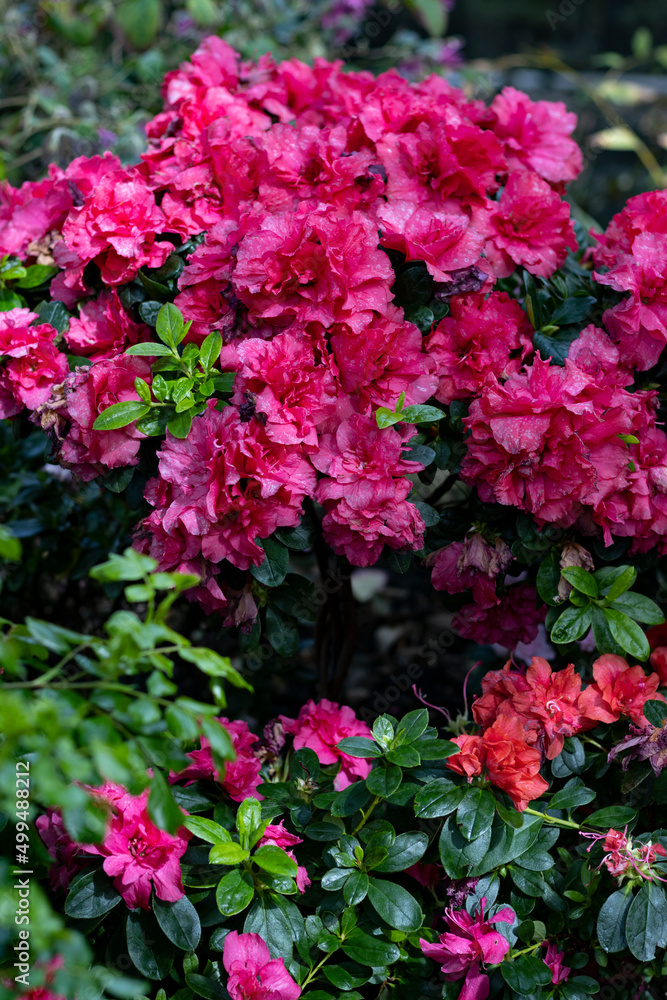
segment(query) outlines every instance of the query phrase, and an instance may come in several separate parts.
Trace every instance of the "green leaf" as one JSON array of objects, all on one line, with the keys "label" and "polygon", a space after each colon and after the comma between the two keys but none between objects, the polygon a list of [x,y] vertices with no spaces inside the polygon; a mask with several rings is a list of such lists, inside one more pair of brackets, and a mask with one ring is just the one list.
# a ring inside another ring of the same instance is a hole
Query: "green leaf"
[{"label": "green leaf", "polygon": [[231,837],[230,832],[208,817],[188,816],[183,818],[183,825],[196,836],[200,839],[211,844],[227,843],[231,842]]},{"label": "green leaf", "polygon": [[401,421],[403,415],[393,411],[386,407],[379,407],[375,414],[377,424],[380,429],[384,429],[393,425]]},{"label": "green leaf", "polygon": [[407,407],[402,411],[401,418],[402,422],[415,424],[436,422],[439,421],[446,415],[444,411],[436,407],[425,405],[413,405]]},{"label": "green leaf", "polygon": [[627,945],[625,930],[627,915],[633,900],[632,894],[628,891],[619,889],[610,895],[603,904],[600,910],[597,921],[597,935],[601,946],[607,953],[616,953],[625,949]]},{"label": "green leaf", "polygon": [[367,874],[355,870],[347,879],[343,887],[343,894],[345,901],[348,906],[355,906],[362,902],[366,897],[369,887],[369,878]]},{"label": "green leaf", "polygon": [[447,779],[435,779],[418,792],[415,798],[415,815],[419,818],[425,819],[436,818],[448,815],[456,809],[465,795],[466,789]]},{"label": "green leaf", "polygon": [[349,933],[342,945],[343,952],[350,958],[361,965],[376,968],[390,965],[398,960],[400,956],[399,947],[383,938],[373,936],[355,926]]},{"label": "green leaf", "polygon": [[194,414],[192,409],[187,409],[170,418],[167,424],[167,428],[173,436],[180,440],[187,438],[191,427]]},{"label": "green leaf", "polygon": [[211,749],[215,765],[220,773],[224,773],[225,761],[234,760],[236,756],[229,734],[223,725],[214,719],[205,716],[201,721],[201,728],[203,733],[211,745]]},{"label": "green leaf", "polygon": [[173,950],[164,937],[153,915],[141,909],[129,910],[126,925],[126,934],[128,954],[138,971],[149,979],[159,981],[167,978],[173,963]]},{"label": "green leaf", "polygon": [[389,873],[403,871],[420,861],[428,846],[428,836],[424,833],[415,831],[399,834],[395,839],[393,843],[387,847],[386,854],[383,859],[374,864],[368,863],[368,867],[380,873]]},{"label": "green leaf", "polygon": [[366,737],[349,737],[342,740],[337,744],[337,748],[343,751],[349,756],[357,758],[377,758],[382,756],[382,751],[375,741]]},{"label": "green leaf", "polygon": [[650,647],[643,629],[625,614],[607,607],[603,611],[613,638],[625,652],[641,661],[648,660],[650,653]]},{"label": "green leaf", "polygon": [[110,878],[102,871],[97,870],[89,873],[80,878],[69,892],[64,905],[65,914],[76,919],[90,919],[102,916],[111,910],[120,902],[122,898],[113,886]]},{"label": "green leaf", "polygon": [[395,732],[395,724],[387,715],[380,715],[374,722],[372,728],[373,738],[386,750],[393,743]]},{"label": "green leaf", "polygon": [[151,407],[142,401],[126,401],[110,405],[98,415],[93,424],[93,429],[100,431],[109,431],[119,429],[126,426],[143,417],[150,411]]},{"label": "green leaf", "polygon": [[563,644],[571,642],[581,638],[588,632],[592,622],[592,614],[589,607],[582,608],[568,607],[560,615],[551,630],[551,639],[554,643]]},{"label": "green leaf", "polygon": [[243,929],[243,933],[257,933],[266,942],[273,957],[282,957],[287,963],[291,957],[295,938],[289,920],[278,904],[268,895],[264,895],[257,898],[246,918]]},{"label": "green leaf", "polygon": [[[185,982],[192,992],[205,1000],[229,1000],[229,995],[227,991],[218,980],[195,973],[187,973],[185,976]],[[182,1000],[190,1000],[190,992]],[[175,996],[172,1000],[176,1000]]]},{"label": "green leaf", "polygon": [[183,317],[179,309],[172,303],[166,303],[159,311],[156,324],[156,331],[160,340],[169,347],[174,350],[182,340],[185,334]]},{"label": "green leaf", "polygon": [[412,746],[400,746],[386,752],[386,760],[403,768],[409,768],[418,767],[420,763],[420,756],[417,750]]},{"label": "green leaf", "polygon": [[254,887],[252,877],[247,871],[234,870],[223,877],[218,884],[216,891],[216,902],[219,910],[225,916],[233,916],[243,911],[252,901],[254,894]]},{"label": "green leaf", "polygon": [[591,573],[578,566],[567,566],[562,568],[561,575],[574,587],[582,593],[593,598],[598,598],[598,587],[594,577]]},{"label": "green leaf", "polygon": [[361,986],[368,982],[371,974],[361,966],[354,963],[340,962],[333,966],[326,965],[322,968],[322,972],[328,981],[340,990],[349,991]]},{"label": "green leaf", "polygon": [[15,537],[4,525],[0,525],[0,558],[12,562],[20,562],[22,554],[22,546],[20,540]]},{"label": "green leaf", "polygon": [[383,798],[387,798],[395,792],[400,787],[402,780],[402,773],[401,768],[393,764],[390,764],[386,767],[379,767],[373,770],[366,779],[366,786],[372,794]]},{"label": "green leaf", "polygon": [[530,996],[538,987],[550,984],[552,980],[552,971],[543,960],[535,956],[523,955],[510,962],[503,961],[500,968],[503,978],[510,988],[520,994]]},{"label": "green leaf", "polygon": [[298,649],[300,640],[299,631],[295,623],[270,604],[265,610],[265,627],[266,637],[274,650],[280,657],[290,657],[295,655]]},{"label": "green leaf", "polygon": [[428,710],[424,708],[412,711],[405,715],[399,722],[396,731],[396,744],[399,745],[411,744],[421,736],[428,726],[429,720]]},{"label": "green leaf", "polygon": [[58,268],[48,265],[38,264],[27,267],[25,276],[19,279],[16,283],[16,287],[23,289],[29,289],[36,288],[48,281],[58,272]]},{"label": "green leaf", "polygon": [[662,624],[665,618],[659,606],[650,599],[640,594],[629,592],[625,592],[614,600],[610,607],[625,614],[629,617],[650,626]]},{"label": "green leaf", "polygon": [[207,370],[211,369],[218,359],[220,355],[222,347],[222,337],[219,332],[215,331],[207,336],[203,342],[199,350],[199,356],[200,364]]},{"label": "green leaf", "polygon": [[160,344],[153,342],[143,342],[131,346],[125,352],[125,354],[133,356],[149,357],[168,356],[172,356],[173,352],[171,348],[164,344]]},{"label": "green leaf", "polygon": [[643,707],[643,713],[648,722],[655,726],[662,728],[665,722],[667,715],[667,705],[664,701],[654,700],[646,701]]},{"label": "green leaf", "polygon": [[585,818],[585,824],[591,826],[608,829],[611,828],[618,829],[622,829],[636,817],[636,813],[633,808],[626,806],[611,806],[597,810]]},{"label": "green leaf", "polygon": [[265,845],[256,850],[252,857],[253,862],[259,866],[263,870],[275,875],[282,875],[294,878],[296,877],[298,865],[281,848],[273,845]]},{"label": "green leaf", "polygon": [[258,566],[251,566],[250,571],[252,576],[267,587],[276,587],[283,583],[289,567],[289,553],[287,549],[272,537],[257,539],[257,543],[262,547],[265,553],[264,561]]},{"label": "green leaf", "polygon": [[163,772],[155,768],[151,782],[150,791],[147,805],[149,816],[158,828],[173,834],[183,825],[184,816],[174,799],[171,789]]},{"label": "green leaf", "polygon": [[235,865],[249,857],[249,851],[235,842],[212,845],[209,854],[209,862],[212,864]]},{"label": "green leaf", "polygon": [[491,829],[487,829],[483,834],[471,841],[464,837],[455,822],[454,817],[450,816],[442,828],[439,841],[439,848],[440,858],[446,873],[452,878],[456,879],[466,877],[470,868],[475,868],[481,865],[490,846],[492,833]]},{"label": "green leaf", "polygon": [[253,797],[248,797],[240,803],[236,817],[236,827],[239,833],[242,846],[248,846],[261,825],[261,806],[259,801]]},{"label": "green leaf", "polygon": [[655,882],[645,882],[638,891],[628,911],[625,931],[629,950],[641,962],[649,962],[654,959],[656,947],[663,948],[667,943],[667,900],[661,886]]},{"label": "green leaf", "polygon": [[558,590],[561,574],[559,557],[556,551],[551,551],[547,557],[542,561],[538,569],[536,584],[538,593],[542,600],[550,606],[555,606],[562,603],[562,599],[558,596]]},{"label": "green leaf", "polygon": [[464,836],[469,840],[473,840],[487,831],[492,825],[495,813],[495,801],[489,790],[478,787],[471,787],[466,792],[458,807],[456,820]]},{"label": "green leaf", "polygon": [[192,902],[185,896],[173,902],[165,902],[153,894],[152,907],[158,923],[166,937],[177,947],[185,951],[194,951],[198,946],[201,936],[201,926],[199,916]]},{"label": "green leaf", "polygon": [[158,31],[162,15],[162,8],[159,0],[122,0],[115,12],[115,19],[123,32],[134,47],[141,50],[146,49],[151,45]]},{"label": "green leaf", "polygon": [[584,785],[580,779],[571,779],[564,788],[555,793],[548,805],[549,810],[562,809],[568,810],[592,802],[596,797],[596,792]]},{"label": "green leaf", "polygon": [[70,315],[67,309],[63,303],[59,301],[43,301],[36,306],[34,311],[37,313],[41,322],[50,324],[61,334],[67,331],[70,319]]},{"label": "green leaf", "polygon": [[632,565],[617,567],[604,567],[594,573],[595,577],[602,595],[610,602],[616,600],[619,596],[632,587],[637,577],[637,571]]},{"label": "green leaf", "polygon": [[460,752],[459,746],[451,741],[435,739],[419,740],[415,745],[415,749],[418,750],[420,757],[422,761],[441,760]]},{"label": "green leaf", "polygon": [[446,7],[442,4],[441,0],[406,0],[405,6],[412,12],[427,30],[430,36],[435,38],[439,38],[443,36],[445,32],[447,24],[447,16]]},{"label": "green leaf", "polygon": [[368,897],[369,901],[382,920],[395,929],[409,932],[417,930],[423,922],[423,914],[415,898],[403,887],[389,881],[370,879],[368,887]]}]

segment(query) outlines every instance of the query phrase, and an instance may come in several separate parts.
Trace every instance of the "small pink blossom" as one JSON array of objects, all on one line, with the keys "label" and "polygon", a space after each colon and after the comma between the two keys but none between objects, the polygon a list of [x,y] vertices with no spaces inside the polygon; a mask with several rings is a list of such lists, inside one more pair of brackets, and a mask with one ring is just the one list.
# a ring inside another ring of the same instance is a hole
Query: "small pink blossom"
[{"label": "small pink blossom", "polygon": [[354,736],[372,739],[372,734],[368,726],[356,717],[352,708],[323,699],[316,704],[311,698],[301,710],[297,719],[280,716],[285,732],[294,735],[294,749],[309,748],[315,752],[321,764],[326,765],[340,764],[340,769],[335,778],[334,783],[335,790],[342,790],[358,779],[367,777],[372,767],[369,759],[352,757],[338,748],[337,744],[343,739]]},{"label": "small pink blossom", "polygon": [[455,981],[466,977],[459,1000],[486,1000],[490,990],[489,977],[481,972],[482,965],[495,965],[501,962],[509,950],[509,942],[493,925],[499,922],[512,924],[517,918],[511,907],[503,907],[492,917],[485,918],[484,913],[487,898],[483,898],[478,909],[472,917],[466,910],[446,909],[444,918],[450,930],[441,934],[438,941],[433,943],[420,939],[421,949],[426,956],[439,963],[446,980]]},{"label": "small pink blossom", "polygon": [[186,755],[193,762],[182,771],[170,774],[170,782],[183,781],[188,784],[199,779],[212,779],[219,782],[233,801],[242,802],[246,797],[264,798],[256,790],[262,780],[260,776],[261,763],[252,748],[258,741],[258,737],[250,731],[248,725],[241,720],[230,720],[221,716],[215,720],[224,728],[231,739],[234,752],[236,756],[234,760],[226,762],[224,775],[222,778],[215,767],[209,741],[205,736],[201,736],[201,749],[192,751]]},{"label": "small pink blossom", "polygon": [[297,1000],[301,993],[301,989],[287,971],[282,958],[272,959],[267,945],[258,934],[232,931],[225,938],[223,952],[223,965],[229,977],[226,986],[233,1000]]},{"label": "small pink blossom", "polygon": [[[277,824],[268,824],[257,846],[270,845],[278,847],[284,851],[290,859],[296,862],[297,858],[290,849],[298,844],[303,843],[303,839],[285,829],[283,819]],[[301,894],[311,885],[311,880],[305,867],[299,865],[296,876],[297,888]]]},{"label": "small pink blossom", "polygon": [[542,959],[552,972],[552,984],[557,984],[566,981],[569,977],[571,969],[563,965],[563,960],[565,957],[565,952],[557,950],[557,945],[546,941],[542,943],[546,945],[547,949]]}]

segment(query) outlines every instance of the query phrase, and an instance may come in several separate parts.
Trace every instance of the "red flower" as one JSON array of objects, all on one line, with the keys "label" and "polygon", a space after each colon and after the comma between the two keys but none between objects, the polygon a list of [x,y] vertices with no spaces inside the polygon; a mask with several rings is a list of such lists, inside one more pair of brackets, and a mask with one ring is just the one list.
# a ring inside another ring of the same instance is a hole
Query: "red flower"
[{"label": "red flower", "polygon": [[485,759],[485,768],[491,783],[504,791],[509,795],[518,811],[523,811],[531,800],[537,799],[549,789],[549,783],[539,775],[541,763],[541,755],[539,751],[525,742],[522,720],[516,716],[500,715],[490,728],[485,730],[483,736]]},{"label": "red flower", "polygon": [[452,272],[468,267],[476,263],[484,246],[484,237],[471,226],[469,218],[462,211],[447,213],[417,207],[411,201],[392,201],[378,208],[377,215],[381,230],[380,242],[382,246],[404,253],[406,261],[419,260],[424,261],[429,272],[437,282],[446,282],[452,278]]},{"label": "red flower", "polygon": [[629,717],[632,722],[639,726],[647,725],[643,713],[643,707],[647,700],[656,700],[665,701],[664,696],[659,693],[660,679],[657,673],[652,673],[647,676],[641,666],[630,667],[625,659],[617,655],[605,654],[596,660],[593,666],[594,683],[588,686],[581,695],[580,705],[584,714],[593,720],[609,723],[617,721],[622,715]]},{"label": "red flower", "polygon": [[466,776],[469,780],[473,777],[480,776],[483,772],[485,760],[485,751],[482,737],[478,735],[463,734],[450,740],[460,748],[460,752],[445,760],[446,766],[457,773]]},{"label": "red flower", "polygon": [[431,581],[435,589],[453,594],[472,588],[472,593],[475,604],[481,608],[487,608],[499,603],[499,599],[496,594],[496,576],[507,569],[512,560],[511,550],[500,537],[496,538],[493,546],[486,542],[481,534],[473,532],[462,542],[454,542],[431,554],[426,561],[427,565],[433,567]]},{"label": "red flower", "polygon": [[533,657],[526,673],[527,690],[517,691],[512,698],[512,708],[537,728],[539,742],[544,744],[544,751],[547,759],[552,760],[561,753],[565,739],[585,729],[594,728],[595,724],[587,715],[582,701],[581,678],[572,665],[554,672],[548,662],[540,657]]},{"label": "red flower", "polygon": [[90,357],[93,361],[115,357],[132,345],[142,341],[150,340],[151,333],[147,325],[135,323],[124,309],[115,289],[101,293],[98,299],[88,301],[81,307],[79,316],[70,318],[69,328],[64,335],[69,348],[79,356]]},{"label": "red flower", "polygon": [[363,737],[372,740],[372,735],[368,726],[356,717],[352,709],[324,699],[317,703],[311,699],[302,708],[297,719],[291,719],[284,716],[278,716],[285,731],[294,735],[294,749],[307,747],[315,752],[321,764],[325,766],[340,763],[340,768],[334,780],[335,790],[342,790],[358,779],[367,777],[371,769],[371,763],[368,759],[353,757],[338,748],[338,744],[342,739],[350,737]]},{"label": "red flower", "polygon": [[543,621],[546,615],[546,606],[538,602],[536,589],[526,583],[510,586],[497,603],[486,607],[481,607],[475,603],[465,605],[457,612],[452,621],[452,627],[459,635],[482,645],[498,643],[508,649],[513,649],[519,642],[528,643],[537,637],[539,624]]},{"label": "red flower", "polygon": [[66,356],[55,347],[53,342],[58,336],[57,331],[48,324],[32,325],[39,315],[24,308],[14,308],[0,313],[0,355],[8,359],[0,374],[0,418],[6,418],[16,415],[25,407],[33,410],[48,400],[53,386],[63,382],[69,372]]},{"label": "red flower", "polygon": [[494,98],[489,110],[495,114],[496,120],[492,127],[494,133],[503,143],[509,171],[526,169],[534,171],[547,181],[553,184],[574,180],[582,168],[582,154],[577,144],[570,136],[576,126],[576,115],[568,111],[562,102],[533,101],[525,94],[511,87],[506,87]]}]

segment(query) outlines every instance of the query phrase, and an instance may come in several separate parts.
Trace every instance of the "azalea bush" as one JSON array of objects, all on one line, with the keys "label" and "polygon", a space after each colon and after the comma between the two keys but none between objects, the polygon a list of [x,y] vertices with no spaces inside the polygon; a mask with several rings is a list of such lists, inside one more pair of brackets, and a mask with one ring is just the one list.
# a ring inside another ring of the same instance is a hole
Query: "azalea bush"
[{"label": "azalea bush", "polygon": [[[138,165],[124,167],[110,152],[50,168],[48,179],[0,189],[0,415],[35,463],[32,491],[12,485],[3,504],[2,579],[17,608],[44,560],[64,553],[92,608],[88,632],[35,610],[4,620],[2,732],[7,891],[34,821],[40,836],[41,913],[38,998],[149,995],[154,1000],[401,996],[506,997],[658,996],[665,944],[667,834],[663,828],[667,647],[664,629],[667,438],[662,426],[667,287],[664,191],[634,197],[602,234],[573,222],[564,187],[581,169],[574,114],[506,87],[487,107],[437,76],[412,85],[393,71],[375,77],[325,61],[247,61],[213,36],[163,82],[164,108],[148,125],[149,146]],[[426,703],[401,717],[340,705],[354,649],[354,589],[360,569],[426,579],[462,656],[476,665],[463,715]],[[310,644],[315,665],[293,711],[265,718],[228,712],[223,685],[259,689],[270,669],[286,672]],[[233,657],[182,635],[166,621],[179,594],[191,602],[198,632],[213,628]],[[31,770],[31,804],[17,810],[13,794],[17,759]],[[58,516],[59,504],[86,511],[86,525]],[[92,573],[104,596],[83,582],[90,564],[111,553]],[[22,950],[13,926],[6,947]]]}]

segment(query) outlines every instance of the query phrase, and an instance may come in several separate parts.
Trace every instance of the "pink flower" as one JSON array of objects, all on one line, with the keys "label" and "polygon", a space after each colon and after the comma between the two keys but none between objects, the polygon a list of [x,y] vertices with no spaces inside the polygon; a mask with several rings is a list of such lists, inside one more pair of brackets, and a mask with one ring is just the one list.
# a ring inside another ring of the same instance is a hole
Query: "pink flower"
[{"label": "pink flower", "polygon": [[336,385],[331,371],[327,365],[317,362],[312,345],[290,333],[282,333],[269,342],[256,338],[245,340],[235,345],[236,363],[232,366],[238,370],[233,401],[246,415],[257,414],[262,421],[268,437],[277,442],[287,445],[303,444],[310,450],[317,447],[316,427],[336,412]]},{"label": "pink flower", "polygon": [[147,809],[149,789],[137,797],[113,786],[93,790],[99,798],[110,803],[112,811],[102,845],[81,845],[86,852],[104,857],[103,870],[114,879],[114,886],[124,899],[130,909],[140,907],[149,911],[151,891],[160,899],[173,902],[185,895],[181,879],[180,857],[185,853],[191,833],[182,826],[174,836],[159,830],[150,819]]},{"label": "pink flower", "polygon": [[140,398],[134,386],[135,378],[140,377],[150,384],[152,379],[150,362],[140,357],[123,356],[99,361],[69,378],[65,388],[65,412],[70,421],[70,428],[61,445],[60,459],[84,480],[89,480],[109,469],[137,464],[140,444],[145,435],[138,431],[135,422],[118,430],[100,431],[92,429],[94,421],[109,405]]},{"label": "pink flower", "polygon": [[499,922],[511,924],[517,919],[511,907],[503,907],[492,917],[485,918],[484,913],[487,898],[483,898],[478,909],[472,917],[466,910],[446,909],[444,918],[449,929],[440,935],[438,942],[432,943],[420,938],[420,947],[425,955],[441,964],[441,969],[447,982],[466,978],[460,995],[460,1000],[486,1000],[490,990],[489,978],[481,972],[481,965],[495,965],[501,963],[510,948],[508,940],[493,926]]},{"label": "pink flower", "polygon": [[582,710],[590,719],[608,723],[616,722],[622,715],[629,717],[634,724],[640,726],[646,725],[643,707],[646,701],[655,700],[665,701],[664,696],[658,692],[660,681],[658,674],[652,673],[647,676],[641,666],[630,667],[625,659],[613,654],[604,654],[593,663],[593,675],[595,683],[589,685],[581,695],[580,702]]},{"label": "pink flower", "polygon": [[[298,861],[290,848],[304,842],[302,839],[284,828],[284,819],[277,824],[268,824],[257,846],[270,845],[281,848],[292,861]],[[296,877],[297,888],[301,894],[312,884],[306,868],[302,866],[298,866]]]},{"label": "pink flower", "polygon": [[511,87],[506,87],[494,98],[489,110],[495,114],[496,120],[492,128],[494,133],[503,143],[509,171],[533,170],[552,185],[574,180],[582,168],[582,154],[577,144],[570,136],[576,126],[576,115],[567,111],[563,102],[533,101],[525,94]]},{"label": "pink flower", "polygon": [[643,881],[653,881],[657,879],[663,882],[667,880],[655,872],[652,867],[657,858],[667,858],[667,852],[661,844],[657,843],[636,841],[627,836],[627,826],[624,833],[611,828],[606,834],[581,832],[580,835],[593,841],[587,851],[591,851],[596,843],[603,841],[603,857],[598,868],[604,865],[612,876],[621,884],[626,880],[639,884]]},{"label": "pink flower", "polygon": [[628,200],[621,212],[614,215],[604,234],[591,233],[599,245],[593,250],[593,258],[596,266],[612,268],[623,260],[626,255],[631,255],[634,239],[644,233],[667,234],[667,219],[665,212],[667,197],[665,190],[654,190],[635,195]]},{"label": "pink flower", "polygon": [[667,263],[667,234],[643,233],[634,238],[630,255],[623,255],[620,261],[607,273],[594,275],[600,284],[608,285],[617,291],[630,291],[630,296],[604,313],[603,320],[613,339],[619,346],[622,362],[643,371],[655,366],[667,342],[667,281],[665,274]]},{"label": "pink flower", "polygon": [[264,320],[274,325],[285,326],[296,317],[301,323],[316,322],[327,328],[336,322],[345,322],[358,334],[372,320],[374,313],[383,313],[391,299],[390,286],[393,280],[393,273],[388,258],[377,248],[378,236],[376,226],[359,211],[345,217],[332,208],[310,212],[305,206],[294,212],[263,216],[240,242],[232,282],[235,294],[248,308],[251,321]]},{"label": "pink flower", "polygon": [[377,406],[394,406],[401,393],[405,392],[405,404],[410,405],[424,402],[430,398],[437,386],[433,359],[423,350],[423,338],[419,328],[404,319],[403,310],[389,305],[383,315],[377,317],[360,333],[355,333],[344,325],[334,327],[329,339],[338,369],[338,377],[345,393],[357,395],[365,413]]},{"label": "pink flower", "polygon": [[581,679],[572,665],[555,672],[543,657],[533,657],[526,673],[526,689],[517,691],[513,696],[508,711],[517,713],[537,728],[539,743],[544,746],[544,752],[547,760],[554,760],[561,752],[566,738],[586,729],[594,728],[595,722],[588,717],[582,697]]},{"label": "pink flower", "polygon": [[153,553],[163,563],[162,545],[170,535],[185,532],[197,539],[188,555],[196,550],[213,563],[227,559],[240,569],[261,564],[265,554],[255,539],[270,536],[278,526],[296,526],[301,515],[301,504],[304,496],[314,494],[316,472],[295,446],[287,446],[270,439],[261,421],[256,416],[246,420],[233,406],[218,412],[213,401],[194,421],[187,440],[176,439],[169,433],[158,454],[160,478],[168,487],[157,492],[149,482],[146,495],[157,511],[142,523],[150,532],[156,522],[160,524],[162,542]]},{"label": "pink flower", "polygon": [[340,769],[335,778],[334,783],[335,790],[342,790],[359,778],[365,779],[372,769],[369,759],[352,757],[338,748],[337,744],[343,739],[355,736],[372,739],[371,731],[365,723],[357,719],[352,709],[324,699],[316,704],[311,698],[301,710],[297,719],[279,716],[286,733],[294,734],[294,746],[296,750],[306,747],[315,752],[321,764],[326,765],[340,764]]},{"label": "pink flower", "polygon": [[418,260],[424,261],[429,272],[437,282],[445,282],[450,280],[454,271],[468,267],[476,263],[484,246],[484,237],[471,226],[469,218],[463,211],[447,213],[418,207],[411,201],[392,201],[379,207],[377,215],[381,230],[380,245],[403,253],[407,261]]},{"label": "pink flower", "polygon": [[272,959],[267,945],[258,934],[232,931],[225,938],[223,952],[223,965],[229,977],[226,987],[233,1000],[297,1000],[301,993],[301,989],[287,971],[282,958]]},{"label": "pink flower", "polygon": [[67,889],[72,880],[91,859],[82,853],[81,847],[73,841],[65,827],[61,813],[57,809],[49,808],[46,813],[37,817],[35,822],[38,832],[50,855],[56,863],[52,865],[49,871],[49,878],[51,886],[54,890],[60,888]]},{"label": "pink flower", "polygon": [[118,285],[130,281],[142,266],[160,267],[174,248],[170,242],[156,240],[156,236],[166,229],[166,220],[153,195],[136,170],[118,170],[104,174],[80,208],[73,208],[63,226],[63,236],[68,246],[84,264],[93,259],[100,268],[102,279],[107,285]]},{"label": "pink flower", "polygon": [[425,341],[426,350],[435,363],[435,370],[439,383],[435,394],[437,399],[448,405],[454,400],[478,395],[485,384],[495,378],[501,380],[517,372],[532,349],[532,329],[527,317],[518,302],[503,292],[491,292],[487,298],[483,294],[454,296],[449,299],[450,312]]},{"label": "pink flower", "polygon": [[101,293],[97,299],[88,301],[81,307],[79,316],[71,318],[68,331],[64,335],[70,349],[78,355],[90,357],[93,361],[115,357],[133,344],[152,339],[149,327],[134,322],[124,309],[115,289]]},{"label": "pink flower", "polygon": [[392,548],[418,548],[421,544],[423,522],[416,508],[406,501],[413,485],[403,476],[422,467],[419,463],[402,459],[401,453],[405,440],[413,435],[413,428],[404,428],[401,433],[394,427],[379,429],[374,418],[354,414],[340,425],[336,433],[323,435],[320,439],[320,449],[311,459],[316,468],[328,476],[317,485],[316,498],[327,512],[323,522],[324,535],[335,551],[345,554],[353,565],[369,566],[377,560],[385,543]]},{"label": "pink flower", "polygon": [[557,984],[561,982],[565,982],[569,977],[571,969],[563,965],[563,960],[566,954],[562,951],[558,951],[556,945],[545,941],[543,943],[547,948],[546,952],[543,957],[543,960],[550,969],[552,973],[552,984]]},{"label": "pink flower", "polygon": [[25,407],[33,410],[48,400],[53,386],[63,382],[69,373],[66,356],[53,345],[59,334],[50,324],[32,325],[39,316],[24,307],[0,312],[0,355],[8,359],[0,374],[0,418],[6,418],[16,415]]},{"label": "pink flower", "polygon": [[249,731],[248,725],[241,720],[230,720],[222,716],[215,720],[224,728],[231,739],[233,749],[236,756],[234,760],[226,762],[224,776],[221,777],[214,764],[209,741],[205,736],[201,736],[201,749],[192,751],[186,755],[193,762],[180,772],[170,774],[170,783],[185,780],[186,785],[200,779],[212,779],[219,782],[233,801],[242,802],[246,797],[263,798],[257,791],[257,786],[263,782],[260,776],[261,763],[252,748],[258,741],[258,737]]},{"label": "pink flower", "polygon": [[487,238],[485,254],[496,277],[508,277],[518,265],[538,276],[548,277],[565,262],[568,248],[573,251],[577,248],[568,205],[550,188],[549,184],[534,172],[511,173],[498,203],[489,202],[485,209],[481,209],[473,215],[474,224]]}]

